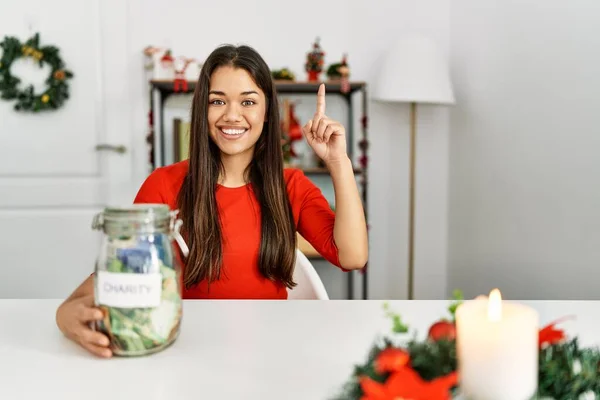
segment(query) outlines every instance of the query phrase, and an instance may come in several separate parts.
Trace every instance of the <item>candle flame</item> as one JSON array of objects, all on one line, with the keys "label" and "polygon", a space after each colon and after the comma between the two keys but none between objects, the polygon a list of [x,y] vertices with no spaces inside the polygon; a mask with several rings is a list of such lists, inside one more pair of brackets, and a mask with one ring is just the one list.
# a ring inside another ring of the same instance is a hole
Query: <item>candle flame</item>
[{"label": "candle flame", "polygon": [[502,314],[502,299],[500,291],[496,288],[491,291],[489,296],[488,305],[488,319],[493,322],[497,322],[501,320]]}]

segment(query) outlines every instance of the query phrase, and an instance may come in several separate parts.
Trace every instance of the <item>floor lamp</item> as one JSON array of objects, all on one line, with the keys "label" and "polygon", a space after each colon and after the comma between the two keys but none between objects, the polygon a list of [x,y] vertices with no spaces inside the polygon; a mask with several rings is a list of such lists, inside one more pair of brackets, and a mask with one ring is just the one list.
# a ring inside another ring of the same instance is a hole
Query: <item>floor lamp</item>
[{"label": "floor lamp", "polygon": [[410,103],[410,141],[409,182],[408,282],[408,299],[414,299],[414,280],[415,204],[416,127],[417,123],[417,104],[423,103],[430,104],[454,104],[454,97],[447,62],[434,42],[428,38],[417,36],[408,36],[400,39],[385,54],[373,92],[373,100],[381,102],[398,103]]}]

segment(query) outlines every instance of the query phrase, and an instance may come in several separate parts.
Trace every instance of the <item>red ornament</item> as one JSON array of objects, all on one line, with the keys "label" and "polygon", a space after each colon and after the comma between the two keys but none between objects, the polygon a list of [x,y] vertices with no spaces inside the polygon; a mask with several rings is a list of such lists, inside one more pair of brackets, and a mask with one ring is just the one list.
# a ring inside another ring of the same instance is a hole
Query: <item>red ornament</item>
[{"label": "red ornament", "polygon": [[366,139],[362,139],[359,143],[359,146],[361,150],[366,151],[368,149],[369,143]]},{"label": "red ornament", "polygon": [[451,341],[456,339],[456,329],[455,324],[449,321],[443,320],[437,322],[430,327],[428,334],[428,338],[436,342],[443,339]]},{"label": "red ornament", "polygon": [[410,359],[409,353],[401,349],[392,347],[388,347],[380,352],[377,357],[375,361],[375,370],[381,374],[387,372],[394,372],[399,370],[405,367],[408,363]]},{"label": "red ornament", "polygon": [[451,395],[450,390],[458,384],[458,372],[453,372],[445,376],[439,377],[430,381],[426,381],[420,377],[418,373],[411,368],[406,367],[391,374],[384,384],[379,383],[366,376],[359,377],[359,381],[361,388],[364,393],[360,400],[396,400],[400,399],[413,400],[451,400]]},{"label": "red ornament", "polygon": [[164,68],[170,68],[172,67],[174,62],[174,58],[172,57],[170,49],[169,51],[168,49],[160,60]]},{"label": "red ornament", "polygon": [[566,337],[564,330],[555,328],[555,325],[565,320],[574,318],[574,316],[567,316],[553,322],[549,324],[543,328],[539,331],[539,347],[541,348],[547,345],[551,345],[559,343],[563,341]]},{"label": "red ornament", "polygon": [[368,163],[368,157],[364,155],[359,158],[359,162],[362,168],[366,168]]},{"label": "red ornament", "polygon": [[361,122],[363,129],[366,129],[368,125],[368,118],[367,116],[363,116],[361,119]]}]

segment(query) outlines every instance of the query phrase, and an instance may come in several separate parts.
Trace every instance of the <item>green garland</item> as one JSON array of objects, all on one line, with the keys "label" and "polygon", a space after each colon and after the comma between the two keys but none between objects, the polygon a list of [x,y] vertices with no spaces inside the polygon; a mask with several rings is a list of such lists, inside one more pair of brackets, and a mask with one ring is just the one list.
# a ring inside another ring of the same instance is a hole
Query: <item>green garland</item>
[{"label": "green garland", "polygon": [[279,70],[272,70],[272,78],[275,80],[281,80],[294,81],[295,79],[295,75],[290,69],[286,68],[283,68]]},{"label": "green garland", "polygon": [[600,398],[600,348],[580,348],[577,337],[563,343],[551,345],[541,350],[539,354],[539,379],[538,386],[539,396],[562,400],[578,399],[580,395],[591,392],[595,394],[597,399]]},{"label": "green garland", "polygon": [[[73,73],[65,68],[65,65],[59,54],[59,49],[53,46],[39,46],[39,32],[32,37],[22,44],[17,38],[6,36],[0,45],[3,51],[0,60],[0,98],[7,100],[17,100],[14,108],[18,111],[28,111],[35,112],[60,108],[69,97],[69,87],[67,81],[73,77]],[[34,93],[33,84],[24,88],[20,88],[21,79],[11,74],[10,70],[14,61],[24,57],[30,57],[38,63],[40,67],[47,63],[51,68],[51,72],[45,82],[47,86],[42,93]]]},{"label": "green garland", "polygon": [[[600,348],[580,348],[578,338],[574,337],[550,344],[539,350],[538,391],[535,399],[578,400],[582,395],[592,393],[600,400]],[[384,349],[393,348],[401,349],[409,353],[411,366],[423,380],[429,381],[456,371],[458,366],[455,340],[442,339],[438,340],[420,340],[415,336],[400,344],[390,336],[383,337],[374,344],[369,351],[365,363],[355,366],[351,378],[342,386],[341,393],[333,400],[361,400],[365,394],[358,380],[362,377],[368,377],[376,382],[384,383],[390,375],[386,373],[378,373],[375,367],[377,358]],[[384,309],[386,316],[392,320],[392,331],[394,335],[407,334],[408,328],[402,321],[400,315],[392,312],[386,302]],[[450,305],[449,310],[453,321],[455,310],[462,300],[455,297],[455,301]],[[451,398],[457,396],[459,392],[458,386],[450,389]]]}]

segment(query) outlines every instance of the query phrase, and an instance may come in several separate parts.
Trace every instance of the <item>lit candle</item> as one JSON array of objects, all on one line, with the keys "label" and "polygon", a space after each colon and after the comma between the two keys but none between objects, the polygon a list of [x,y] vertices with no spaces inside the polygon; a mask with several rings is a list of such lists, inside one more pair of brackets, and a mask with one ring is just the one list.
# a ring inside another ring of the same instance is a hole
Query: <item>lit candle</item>
[{"label": "lit candle", "polygon": [[535,394],[538,384],[538,353],[539,317],[534,309],[520,304],[503,301],[499,290],[494,288],[487,299],[478,299],[462,303],[456,311],[457,354],[461,393],[468,400],[522,400],[529,399]]}]

